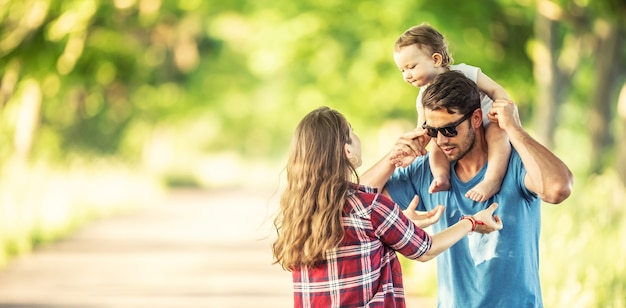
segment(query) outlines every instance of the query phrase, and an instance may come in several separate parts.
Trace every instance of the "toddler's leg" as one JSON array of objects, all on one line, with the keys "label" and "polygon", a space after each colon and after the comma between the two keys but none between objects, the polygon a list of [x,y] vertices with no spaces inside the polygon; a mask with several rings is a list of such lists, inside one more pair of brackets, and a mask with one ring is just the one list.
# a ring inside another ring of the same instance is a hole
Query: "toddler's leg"
[{"label": "toddler's leg", "polygon": [[505,132],[495,124],[490,123],[485,126],[486,134],[486,139],[488,146],[488,166],[483,180],[466,193],[466,197],[479,202],[486,201],[500,190],[502,182],[508,167],[508,163],[511,151],[511,147],[507,136]]},{"label": "toddler's leg", "polygon": [[450,189],[450,164],[445,155],[437,145],[435,139],[431,139],[430,150],[429,162],[431,169],[434,178],[429,188],[429,193],[431,193],[448,190]]}]

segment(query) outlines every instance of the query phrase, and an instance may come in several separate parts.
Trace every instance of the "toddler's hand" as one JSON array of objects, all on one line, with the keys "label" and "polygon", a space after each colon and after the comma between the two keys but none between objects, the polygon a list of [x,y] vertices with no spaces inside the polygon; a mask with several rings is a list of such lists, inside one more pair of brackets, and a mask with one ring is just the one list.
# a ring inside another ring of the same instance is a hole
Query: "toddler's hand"
[{"label": "toddler's hand", "polygon": [[400,137],[390,152],[389,157],[390,162],[396,167],[405,167],[411,164],[415,157],[425,155],[427,152],[425,147],[430,139],[425,135],[425,131],[420,129],[416,129],[406,133]]}]

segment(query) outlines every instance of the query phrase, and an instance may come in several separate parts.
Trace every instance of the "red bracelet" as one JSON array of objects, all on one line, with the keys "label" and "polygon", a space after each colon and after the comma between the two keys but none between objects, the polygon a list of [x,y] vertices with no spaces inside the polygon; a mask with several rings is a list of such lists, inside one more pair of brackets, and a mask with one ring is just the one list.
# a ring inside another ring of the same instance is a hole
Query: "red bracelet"
[{"label": "red bracelet", "polygon": [[470,221],[472,225],[471,230],[470,232],[474,232],[476,228],[477,222],[474,217],[470,216],[462,216],[460,220],[461,221],[465,219],[469,220]]}]

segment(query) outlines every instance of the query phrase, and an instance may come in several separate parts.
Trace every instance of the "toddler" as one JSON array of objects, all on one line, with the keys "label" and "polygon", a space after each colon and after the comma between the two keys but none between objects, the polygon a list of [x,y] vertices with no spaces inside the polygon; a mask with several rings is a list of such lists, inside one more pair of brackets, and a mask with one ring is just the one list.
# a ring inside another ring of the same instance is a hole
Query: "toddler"
[{"label": "toddler", "polygon": [[[483,123],[486,133],[486,140],[489,145],[487,170],[484,179],[478,184],[467,192],[466,197],[479,202],[485,201],[498,192],[508,165],[511,148],[507,134],[500,128],[489,121],[488,116],[493,101],[500,99],[510,99],[503,87],[481,72],[480,68],[464,64],[452,65],[453,60],[448,51],[447,44],[442,34],[427,24],[423,24],[409,28],[396,41],[394,51],[394,61],[402,73],[403,79],[410,84],[420,89],[416,102],[418,118],[417,126],[420,130],[425,123],[422,102],[422,93],[425,89],[438,74],[451,70],[458,70],[476,83],[481,93],[481,108],[483,112]],[[430,164],[434,179],[429,188],[430,193],[450,189],[450,165],[443,152],[435,145],[431,145]],[[451,132],[456,132],[456,126],[452,130],[446,129],[447,137],[455,137]],[[439,132],[435,131],[428,135],[436,142]]]}]

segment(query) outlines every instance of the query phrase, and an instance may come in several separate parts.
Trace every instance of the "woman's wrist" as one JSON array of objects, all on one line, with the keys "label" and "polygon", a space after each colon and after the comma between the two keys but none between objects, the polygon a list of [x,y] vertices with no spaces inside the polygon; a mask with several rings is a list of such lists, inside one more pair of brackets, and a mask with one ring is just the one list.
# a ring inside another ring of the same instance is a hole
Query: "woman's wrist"
[{"label": "woman's wrist", "polygon": [[480,225],[484,225],[485,223],[479,220],[478,220],[472,216],[462,216],[460,220],[460,221],[464,220],[468,220],[471,224],[471,229],[469,233],[471,233],[475,231],[477,226]]},{"label": "woman's wrist", "polygon": [[460,220],[461,221],[466,220],[470,222],[471,224],[471,230],[468,232],[470,233],[475,231],[477,222],[475,218],[471,216],[462,216]]}]

